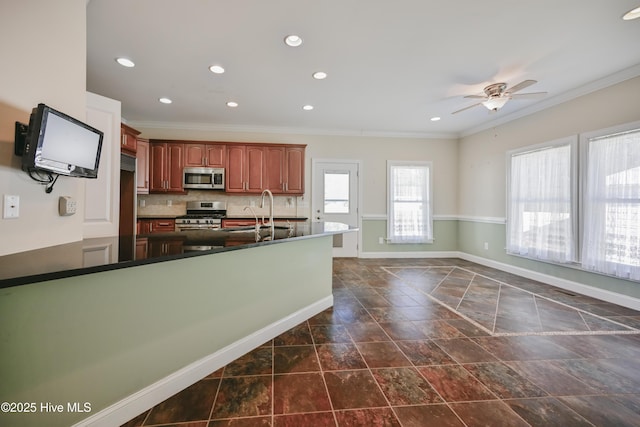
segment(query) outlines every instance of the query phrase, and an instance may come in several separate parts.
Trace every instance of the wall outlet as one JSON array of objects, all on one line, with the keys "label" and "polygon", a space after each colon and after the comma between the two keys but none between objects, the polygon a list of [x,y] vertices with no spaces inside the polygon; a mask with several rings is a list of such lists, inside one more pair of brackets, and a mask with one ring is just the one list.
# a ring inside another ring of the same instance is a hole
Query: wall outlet
[{"label": "wall outlet", "polygon": [[489,249],[489,245],[488,242],[484,242],[484,249],[487,250]]},{"label": "wall outlet", "polygon": [[384,239],[383,237],[379,237],[379,244],[384,244]]},{"label": "wall outlet", "polygon": [[19,217],[19,195],[4,195],[4,200],[3,219],[14,219]]},{"label": "wall outlet", "polygon": [[76,213],[77,206],[77,202],[70,196],[59,196],[59,204],[58,208],[60,216],[70,216]]}]

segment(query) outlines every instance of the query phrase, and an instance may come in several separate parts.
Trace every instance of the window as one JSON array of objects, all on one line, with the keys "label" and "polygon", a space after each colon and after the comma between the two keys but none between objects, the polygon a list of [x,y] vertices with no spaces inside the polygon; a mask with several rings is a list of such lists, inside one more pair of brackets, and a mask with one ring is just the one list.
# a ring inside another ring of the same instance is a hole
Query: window
[{"label": "window", "polygon": [[431,191],[431,162],[406,162],[388,161],[388,241],[392,243],[431,243],[433,238]]},{"label": "window", "polygon": [[591,270],[634,280],[640,280],[640,130],[636,130],[599,137],[585,138],[583,144],[586,154],[586,175],[583,199],[584,212],[583,241],[583,267]]},{"label": "window", "polygon": [[349,171],[325,171],[324,176],[324,212],[333,214],[342,213],[349,214],[350,198],[349,190],[350,188],[350,176]]},{"label": "window", "polygon": [[587,270],[640,282],[640,123],[636,123],[581,135],[579,146],[575,137],[507,153],[507,252],[540,260],[562,263],[572,263]]},{"label": "window", "polygon": [[576,221],[574,209],[575,180],[572,165],[572,153],[577,143],[576,138],[557,141],[538,148],[508,153],[507,251],[513,254],[522,255],[538,259],[564,263],[575,261],[576,243],[574,236]]}]

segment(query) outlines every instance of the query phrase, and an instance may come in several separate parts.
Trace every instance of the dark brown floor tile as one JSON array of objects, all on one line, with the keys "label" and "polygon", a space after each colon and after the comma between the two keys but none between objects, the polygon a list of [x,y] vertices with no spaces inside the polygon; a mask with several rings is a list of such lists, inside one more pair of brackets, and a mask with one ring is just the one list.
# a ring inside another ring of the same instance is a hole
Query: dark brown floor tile
[{"label": "dark brown floor tile", "polygon": [[479,364],[471,364],[463,365],[469,372],[500,398],[504,399],[547,396],[547,393],[533,384],[513,369],[502,363],[481,363]]},{"label": "dark brown floor tile", "polygon": [[480,427],[484,426],[499,427],[529,427],[528,423],[524,421],[521,417],[502,401],[493,401],[490,402],[451,403],[449,406],[463,421],[468,427]]},{"label": "dark brown floor tile", "polygon": [[483,329],[464,319],[451,319],[446,321],[446,323],[455,328],[465,336],[471,338],[475,337],[490,336],[489,331],[492,329],[488,328],[488,330]]},{"label": "dark brown floor tile", "polygon": [[507,404],[526,421],[533,426],[558,427],[581,427],[592,426],[592,424],[560,402],[555,398],[549,397],[547,398],[523,399],[508,400],[504,402]]},{"label": "dark brown floor tile", "polygon": [[597,391],[575,377],[571,375],[565,370],[546,361],[523,361],[521,362],[507,362],[507,365],[513,369],[519,374],[534,384],[548,393],[555,396],[570,395],[595,394]]},{"label": "dark brown floor tile", "polygon": [[389,307],[392,305],[385,298],[380,295],[376,294],[376,295],[356,296],[358,300],[362,305],[362,306],[366,308],[381,307]]},{"label": "dark brown floor tile", "polygon": [[310,325],[311,333],[315,344],[334,343],[348,343],[352,341],[344,325],[339,325],[335,324],[333,325]]},{"label": "dark brown floor tile", "polygon": [[336,425],[333,413],[331,412],[319,412],[317,413],[282,415],[278,415],[274,417],[274,427],[335,427]]},{"label": "dark brown floor tile", "polygon": [[313,345],[305,345],[303,346],[288,346],[274,347],[273,354],[273,366],[275,374],[286,373],[319,371],[320,367],[317,358],[315,349]]},{"label": "dark brown floor tile", "polygon": [[479,400],[489,400],[496,399],[496,396],[492,393],[466,370],[462,366],[456,365],[443,365],[439,366],[418,367],[418,371],[423,375],[446,402],[474,401]]},{"label": "dark brown floor tile", "polygon": [[323,378],[321,373],[304,373],[299,374],[275,375],[273,384],[274,390],[274,414],[283,414],[327,411],[331,410],[331,407]]},{"label": "dark brown floor tile", "polygon": [[150,411],[146,411],[135,418],[124,424],[119,427],[139,427],[143,425],[143,423],[147,417],[147,416]]},{"label": "dark brown floor tile", "polygon": [[470,339],[466,338],[461,338],[457,339],[438,339],[433,341],[459,363],[467,363],[490,362],[497,361],[497,358],[485,350]]},{"label": "dark brown floor tile", "polygon": [[581,359],[579,360],[557,360],[550,363],[562,368],[566,372],[575,377],[600,393],[612,394],[623,393],[633,393],[640,392],[640,382],[634,380],[630,374],[619,374],[607,368],[605,364],[601,363],[599,359]]},{"label": "dark brown floor tile", "polygon": [[549,337],[550,340],[568,349],[580,357],[589,358],[619,358],[640,359],[640,343],[633,338],[637,335],[588,335],[584,336],[557,336]]},{"label": "dark brown floor tile", "polygon": [[401,322],[393,322],[389,323],[381,322],[380,325],[383,329],[392,339],[397,340],[415,340],[426,339],[427,337],[414,323],[407,321],[403,321]]},{"label": "dark brown floor tile", "polygon": [[306,321],[300,324],[280,335],[273,340],[275,346],[300,345],[313,344],[310,330]]},{"label": "dark brown floor tile", "polygon": [[[346,325],[367,322],[374,322],[374,320],[367,310],[361,307],[357,309],[336,309],[335,312],[338,322]],[[330,324],[337,322],[326,322]]]},{"label": "dark brown floor tile", "polygon": [[213,372],[206,377],[204,378],[209,379],[221,378],[223,376],[224,368],[224,367]]},{"label": "dark brown floor tile", "polygon": [[408,360],[393,342],[374,342],[372,343],[356,343],[357,346],[365,361],[370,368],[393,367],[399,367],[412,365],[409,360]]},{"label": "dark brown floor tile", "polygon": [[361,409],[340,411],[336,411],[336,417],[339,427],[401,427],[391,408],[370,408],[366,409]]},{"label": "dark brown floor tile", "polygon": [[220,381],[219,379],[205,379],[194,384],[154,407],[151,411],[145,423],[148,425],[157,424],[165,424],[188,421],[207,420],[213,404]]},{"label": "dark brown floor tile", "polygon": [[316,348],[322,369],[326,371],[337,370],[344,370],[363,369],[367,367],[355,345],[350,343],[340,343],[336,344],[326,344],[318,345]]},{"label": "dark brown floor tile", "polygon": [[408,320],[404,313],[405,310],[402,308],[386,307],[375,307],[373,308],[368,308],[367,310],[373,319],[377,322],[385,323],[396,322],[403,322]]},{"label": "dark brown floor tile", "polygon": [[448,427],[464,427],[464,425],[460,420],[448,406],[443,404],[437,404],[433,405],[409,406],[393,408],[401,422],[403,427],[423,427],[427,426]]},{"label": "dark brown floor tile", "polygon": [[374,377],[380,386],[383,392],[392,406],[416,405],[423,404],[442,403],[442,400],[430,385],[418,372],[415,368],[387,368],[383,369],[374,369],[372,372]]},{"label": "dark brown floor tile", "polygon": [[363,322],[345,325],[349,334],[355,342],[368,342],[389,341],[391,339],[381,327],[376,322],[370,321],[372,322]]},{"label": "dark brown floor tile", "polygon": [[431,340],[421,340],[419,341],[398,341],[397,344],[401,350],[412,363],[417,366],[430,365],[455,364],[456,362],[441,348]]},{"label": "dark brown floor tile", "polygon": [[640,423],[640,413],[630,409],[617,398],[606,396],[572,396],[560,398],[561,401],[590,422],[598,426],[625,427],[637,427]]},{"label": "dark brown floor tile", "polygon": [[333,308],[329,308],[318,314],[308,319],[309,325],[318,325],[337,324],[341,323],[340,317]]},{"label": "dark brown floor tile", "polygon": [[[272,426],[271,421],[271,416],[267,417],[258,417],[240,418],[236,418],[224,420],[211,420],[207,427],[268,427]],[[182,425],[175,427],[183,427]]]},{"label": "dark brown floor tile", "polygon": [[371,373],[367,370],[355,370],[353,371],[345,371],[325,372],[324,375],[327,387],[330,397],[334,409],[345,409],[364,408],[383,407],[388,405]]},{"label": "dark brown floor tile", "polygon": [[266,375],[272,373],[272,347],[259,347],[232,362],[226,366],[223,373],[223,377],[251,375]]},{"label": "dark brown floor tile", "polygon": [[508,337],[484,337],[474,338],[473,340],[501,360],[508,361],[550,359],[566,359],[579,358],[579,355],[555,344],[549,337],[541,336],[510,336]]},{"label": "dark brown floor tile", "polygon": [[211,419],[243,417],[271,415],[272,399],[272,376],[231,377],[222,379],[219,391],[214,404]]},{"label": "dark brown floor tile", "polygon": [[445,320],[432,320],[428,321],[416,321],[412,323],[423,333],[424,337],[433,339],[442,338],[460,338],[465,337],[458,329],[452,326]]}]

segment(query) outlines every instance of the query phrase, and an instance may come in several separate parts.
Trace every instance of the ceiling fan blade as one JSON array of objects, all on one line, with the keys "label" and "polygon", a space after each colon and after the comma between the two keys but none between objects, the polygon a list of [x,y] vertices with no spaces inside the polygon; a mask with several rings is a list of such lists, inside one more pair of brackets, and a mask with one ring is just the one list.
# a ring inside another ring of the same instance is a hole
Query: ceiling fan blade
[{"label": "ceiling fan blade", "polygon": [[484,99],[487,97],[484,95],[466,95],[468,96],[464,96],[464,98],[469,98],[480,99]]},{"label": "ceiling fan blade", "polygon": [[538,82],[535,80],[525,80],[505,90],[505,92],[512,93],[514,93],[532,85]]},{"label": "ceiling fan blade", "polygon": [[509,97],[519,99],[528,98],[538,98],[543,96],[547,94],[547,92],[532,92],[530,93],[514,94]]},{"label": "ceiling fan blade", "polygon": [[481,103],[477,103],[463,108],[459,110],[453,112],[450,114],[456,114],[461,112],[472,108],[483,104]]}]

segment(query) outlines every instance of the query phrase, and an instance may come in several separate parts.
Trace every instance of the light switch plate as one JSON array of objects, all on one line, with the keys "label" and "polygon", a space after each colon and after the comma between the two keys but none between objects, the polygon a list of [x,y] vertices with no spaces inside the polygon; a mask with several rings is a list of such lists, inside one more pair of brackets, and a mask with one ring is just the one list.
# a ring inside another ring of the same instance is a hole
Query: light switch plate
[{"label": "light switch plate", "polygon": [[15,195],[4,195],[4,200],[3,219],[14,219],[19,217],[19,196]]},{"label": "light switch plate", "polygon": [[59,216],[68,216],[72,215],[76,213],[76,201],[72,197],[68,196],[59,196]]}]

